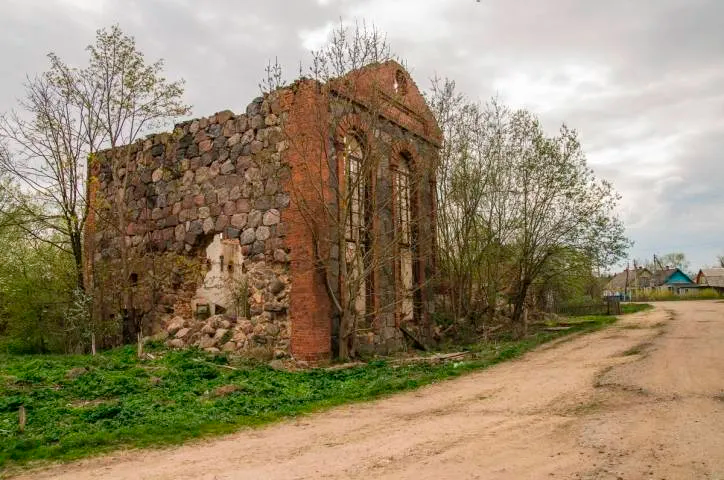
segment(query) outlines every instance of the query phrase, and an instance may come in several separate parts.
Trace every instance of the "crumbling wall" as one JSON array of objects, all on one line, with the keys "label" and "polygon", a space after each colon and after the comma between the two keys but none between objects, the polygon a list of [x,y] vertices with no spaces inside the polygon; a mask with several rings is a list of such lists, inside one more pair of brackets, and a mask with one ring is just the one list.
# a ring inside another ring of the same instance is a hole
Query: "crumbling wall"
[{"label": "crumbling wall", "polygon": [[[93,160],[91,168],[91,234],[90,249],[93,290],[103,299],[96,314],[104,316],[118,315],[145,319],[146,328],[158,329],[165,318],[180,317],[191,327],[204,304],[203,279],[217,260],[225,268],[240,269],[245,282],[248,298],[246,317],[230,312],[230,305],[218,305],[219,295],[207,310],[208,315],[216,308],[225,310],[234,322],[244,326],[243,333],[235,336],[234,350],[263,347],[288,352],[290,333],[288,316],[290,285],[288,271],[289,251],[285,244],[286,228],[283,214],[290,204],[290,194],[282,187],[290,177],[290,168],[281,158],[286,145],[279,125],[285,115],[273,96],[255,99],[242,114],[236,115],[230,111],[178,124],[173,132],[154,135],[130,145],[102,152]],[[235,260],[209,258],[207,249],[217,235],[240,246]],[[206,338],[202,335],[191,341],[198,345]]]},{"label": "crumbling wall", "polygon": [[[238,352],[263,348],[277,356],[290,354],[301,360],[329,359],[338,322],[327,290],[339,289],[339,252],[329,251],[330,265],[319,265],[326,252],[315,253],[313,235],[304,216],[317,213],[301,207],[300,198],[323,196],[322,208],[336,201],[332,186],[338,177],[337,121],[370,113],[363,99],[343,100],[345,82],[326,87],[310,80],[300,80],[288,87],[253,101],[242,115],[227,111],[177,125],[172,133],[157,134],[127,146],[103,152],[91,161],[89,196],[91,209],[86,227],[86,276],[96,297],[97,315],[105,319],[112,316],[124,316],[124,337],[132,339],[134,321],[154,333],[163,327],[171,346],[197,345],[204,348]],[[382,156],[373,184],[377,207],[372,220],[375,240],[381,245],[394,243],[395,216],[391,175],[394,159],[402,154],[409,158],[413,187],[414,241],[409,253],[414,265],[414,318],[402,311],[399,252],[392,250],[376,270],[372,281],[374,318],[359,325],[360,350],[387,352],[405,346],[401,328],[427,339],[432,301],[431,277],[434,271],[435,200],[434,169],[442,136],[413,81],[409,80],[409,88],[399,89],[402,67],[393,61],[361,73],[359,95],[363,97],[380,88],[381,120],[367,136]]]}]

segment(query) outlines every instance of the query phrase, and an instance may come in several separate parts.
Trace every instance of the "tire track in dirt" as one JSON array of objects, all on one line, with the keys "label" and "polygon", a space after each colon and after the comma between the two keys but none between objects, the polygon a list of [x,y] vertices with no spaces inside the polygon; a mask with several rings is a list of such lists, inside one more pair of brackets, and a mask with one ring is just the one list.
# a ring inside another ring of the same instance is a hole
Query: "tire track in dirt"
[{"label": "tire track in dirt", "polygon": [[633,315],[604,330],[547,345],[518,359],[462,377],[369,403],[349,405],[262,428],[168,449],[129,451],[25,473],[17,478],[82,480],[91,479],[356,479],[367,478],[424,480],[445,478],[524,479],[557,478],[597,479],[640,478],[724,478],[724,346],[724,305],[713,302],[659,303],[654,311]]}]

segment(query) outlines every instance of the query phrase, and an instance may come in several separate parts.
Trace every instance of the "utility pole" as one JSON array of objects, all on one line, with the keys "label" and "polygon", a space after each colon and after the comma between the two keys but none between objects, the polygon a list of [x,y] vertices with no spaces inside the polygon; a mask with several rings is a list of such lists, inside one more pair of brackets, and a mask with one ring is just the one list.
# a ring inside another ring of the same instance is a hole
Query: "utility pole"
[{"label": "utility pole", "polygon": [[639,286],[640,288],[639,281],[639,274],[638,267],[636,259],[633,260],[634,272],[634,291],[638,292]]},{"label": "utility pole", "polygon": [[659,268],[659,270],[664,270],[664,269],[660,261],[654,253],[653,258],[655,267],[657,264]]}]

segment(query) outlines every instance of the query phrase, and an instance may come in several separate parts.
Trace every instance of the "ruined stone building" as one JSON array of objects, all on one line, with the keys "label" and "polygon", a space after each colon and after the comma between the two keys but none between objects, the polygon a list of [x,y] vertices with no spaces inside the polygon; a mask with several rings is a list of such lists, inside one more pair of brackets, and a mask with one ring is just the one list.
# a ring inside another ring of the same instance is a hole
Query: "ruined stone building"
[{"label": "ruined stone building", "polygon": [[[227,111],[176,125],[173,132],[152,135],[136,143],[99,153],[91,163],[89,181],[90,212],[86,234],[88,281],[97,301],[94,314],[102,321],[122,317],[126,337],[142,327],[146,334],[166,329],[172,346],[198,345],[204,348],[241,352],[259,348],[303,360],[325,359],[335,355],[341,315],[336,300],[347,277],[366,271],[354,303],[359,318],[354,330],[360,350],[389,351],[405,346],[407,332],[424,337],[430,321],[435,237],[435,165],[442,136],[431,113],[409,74],[395,61],[366,67],[324,84],[304,78],[252,101],[240,115]],[[362,245],[365,260],[350,266],[350,247]],[[340,192],[352,192],[342,209]],[[336,224],[333,217],[343,211],[350,212]]]}]

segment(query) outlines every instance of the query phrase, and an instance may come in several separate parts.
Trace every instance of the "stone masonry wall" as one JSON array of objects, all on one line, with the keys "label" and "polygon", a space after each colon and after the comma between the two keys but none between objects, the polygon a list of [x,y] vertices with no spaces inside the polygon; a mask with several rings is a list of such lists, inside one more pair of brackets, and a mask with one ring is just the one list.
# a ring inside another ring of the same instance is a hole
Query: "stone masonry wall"
[{"label": "stone masonry wall", "polygon": [[[125,284],[133,297],[133,308],[150,324],[158,327],[160,320],[173,318],[173,334],[184,329],[202,331],[194,317],[199,300],[195,294],[195,288],[216,259],[207,258],[206,249],[219,234],[226,243],[232,239],[241,250],[241,265],[230,264],[228,259],[218,259],[226,270],[240,269],[248,292],[246,312],[228,316],[230,322],[215,320],[214,325],[228,327],[229,334],[203,333],[188,342],[206,347],[239,350],[261,347],[277,350],[277,355],[288,353],[291,328],[288,317],[290,282],[288,272],[289,252],[285,244],[286,228],[283,216],[290,202],[290,194],[281,187],[290,178],[290,169],[281,159],[286,146],[280,125],[285,115],[273,96],[255,99],[240,116],[228,111],[176,125],[173,133],[157,134],[130,145],[103,152],[93,161],[91,186],[92,264],[94,289],[108,300],[101,315],[116,315]],[[129,279],[119,279],[124,255],[127,259]],[[215,335],[226,344],[209,341]],[[156,295],[149,296],[154,289],[159,290]]]},{"label": "stone masonry wall", "polygon": [[[375,242],[390,243],[396,215],[393,208],[392,162],[401,155],[410,156],[415,229],[414,262],[416,288],[414,321],[403,326],[424,339],[432,308],[430,279],[434,271],[435,197],[434,168],[441,139],[439,130],[415,84],[397,63],[389,62],[353,73],[357,91],[353,102],[345,100],[345,82],[324,86],[306,79],[252,102],[241,115],[228,111],[178,124],[172,133],[156,134],[130,145],[100,153],[91,163],[89,198],[92,206],[86,227],[87,278],[97,298],[101,299],[96,315],[103,319],[121,315],[147,326],[143,334],[160,334],[172,348],[194,345],[214,351],[246,352],[261,349],[277,357],[292,355],[297,359],[315,361],[330,358],[338,322],[326,288],[339,288],[333,254],[326,279],[317,263],[311,235],[298,200],[318,188],[317,178],[305,178],[305,171],[317,168],[329,191],[329,202],[334,202],[331,186],[339,176],[338,120],[365,117],[365,98],[372,89],[381,89],[385,103],[375,132],[366,132],[363,141],[372,143],[383,157],[373,183],[377,207],[372,220]],[[378,268],[373,279],[375,318],[359,327],[360,350],[387,352],[405,346],[401,330],[399,261],[393,256]],[[124,337],[132,339],[132,325],[124,328]],[[399,90],[400,79],[407,80],[407,88]],[[330,130],[320,135],[319,125]]]}]

